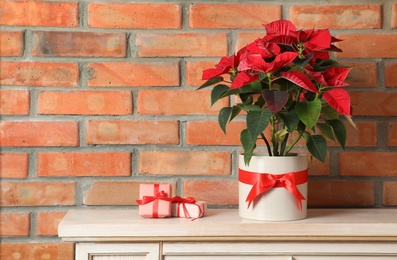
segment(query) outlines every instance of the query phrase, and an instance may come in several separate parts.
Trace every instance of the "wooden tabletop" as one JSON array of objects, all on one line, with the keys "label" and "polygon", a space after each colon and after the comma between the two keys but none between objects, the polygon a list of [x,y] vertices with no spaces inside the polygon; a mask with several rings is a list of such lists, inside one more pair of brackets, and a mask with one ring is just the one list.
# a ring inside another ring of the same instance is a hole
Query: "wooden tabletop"
[{"label": "wooden tabletop", "polygon": [[215,241],[219,239],[233,241],[297,240],[325,240],[329,241],[342,239],[348,241],[356,240],[363,241],[397,241],[397,209],[308,209],[308,218],[296,221],[280,222],[266,222],[249,220],[239,217],[237,209],[209,209],[204,217],[193,221],[183,218],[146,219],[139,216],[137,209],[73,209],[69,211],[59,225],[57,234],[65,241],[205,241]]}]

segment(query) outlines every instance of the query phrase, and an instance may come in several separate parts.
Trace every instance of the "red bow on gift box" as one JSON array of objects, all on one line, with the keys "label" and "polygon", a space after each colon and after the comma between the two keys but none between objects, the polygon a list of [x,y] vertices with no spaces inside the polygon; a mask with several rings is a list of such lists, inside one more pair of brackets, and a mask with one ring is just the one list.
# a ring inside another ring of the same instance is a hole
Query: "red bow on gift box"
[{"label": "red bow on gift box", "polygon": [[[171,202],[173,198],[167,197],[167,193],[166,193],[163,191],[158,191],[160,192],[156,192],[154,196],[143,196],[143,198],[139,200],[136,200],[139,205],[143,205],[153,202],[153,217],[157,219],[158,215],[159,200],[162,200]],[[155,186],[155,189],[159,187]]]},{"label": "red bow on gift box", "polygon": [[167,197],[167,194],[163,191],[159,191],[161,192],[157,192],[154,196],[142,196],[144,197],[140,200],[136,200],[139,205],[143,205],[154,201],[156,200],[160,200],[171,201],[174,199],[172,198]]},{"label": "red bow on gift box", "polygon": [[307,182],[307,169],[302,171],[296,172],[291,172],[284,174],[275,174],[261,173],[251,172],[239,169],[239,181],[246,184],[252,184],[253,186],[250,191],[245,201],[248,202],[248,209],[254,200],[254,199],[263,194],[272,188],[283,187],[289,191],[293,195],[297,198],[299,210],[302,210],[302,200],[305,200],[305,197],[301,194],[296,185],[301,184]]},{"label": "red bow on gift box", "polygon": [[177,196],[175,196],[172,202],[178,204],[178,210],[177,214],[178,218],[180,215],[180,211],[179,213],[180,208],[179,205],[182,205],[183,210],[185,218],[190,218],[189,212],[186,206],[186,204],[192,204],[197,206],[199,211],[199,215],[191,220],[195,220],[199,218],[205,214],[205,212],[203,212],[203,210],[200,206],[196,204],[196,200],[193,198],[192,197],[184,198]]}]

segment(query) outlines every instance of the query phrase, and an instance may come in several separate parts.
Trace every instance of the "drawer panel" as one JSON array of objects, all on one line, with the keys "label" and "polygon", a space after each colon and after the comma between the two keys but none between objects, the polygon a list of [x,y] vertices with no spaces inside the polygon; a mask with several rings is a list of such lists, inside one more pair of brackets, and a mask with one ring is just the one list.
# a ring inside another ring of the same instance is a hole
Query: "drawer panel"
[{"label": "drawer panel", "polygon": [[160,259],[160,243],[125,243],[121,244],[111,243],[77,243],[76,246],[75,259],[78,260],[156,260]]},{"label": "drawer panel", "polygon": [[199,255],[189,256],[185,255],[187,256],[165,256],[164,255],[163,260],[291,260],[293,259],[289,256],[266,256],[256,255],[258,256],[250,255]]},{"label": "drawer panel", "polygon": [[178,243],[164,242],[163,247],[163,255],[168,256],[175,255],[173,256],[184,255],[195,256],[210,255],[236,255],[247,256],[245,255],[274,257],[283,256],[294,257],[294,260],[309,260],[342,259],[345,257],[350,257],[349,260],[353,260],[368,256],[367,259],[363,258],[364,260],[371,259],[372,256],[383,257],[387,260],[391,258],[397,259],[397,242],[387,243],[376,242],[372,243],[365,242],[359,243],[347,243],[311,242],[261,242],[243,243],[235,242],[223,243],[219,242],[209,243],[192,243],[194,242]]},{"label": "drawer panel", "polygon": [[90,259],[95,260],[146,260],[146,256],[126,255],[122,256],[112,255],[95,255],[90,257],[92,258]]},{"label": "drawer panel", "polygon": [[340,255],[320,256],[316,255],[306,256],[289,256],[267,255],[248,255],[249,253],[245,254],[233,255],[211,255],[207,254],[201,255],[194,255],[164,256],[162,260],[239,260],[243,259],[250,260],[397,260],[397,255],[391,256],[374,255],[370,256],[354,256]]},{"label": "drawer panel", "polygon": [[397,258],[397,254],[395,255],[387,256],[379,255],[375,255],[369,256],[371,255],[349,256],[344,255],[332,256],[333,255],[327,256],[295,256],[290,260],[396,260]]}]

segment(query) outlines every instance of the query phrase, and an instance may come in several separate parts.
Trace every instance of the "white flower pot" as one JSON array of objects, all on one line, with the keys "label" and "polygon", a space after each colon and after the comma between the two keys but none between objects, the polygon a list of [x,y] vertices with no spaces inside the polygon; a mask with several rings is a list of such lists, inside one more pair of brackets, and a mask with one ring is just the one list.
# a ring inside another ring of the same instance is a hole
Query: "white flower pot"
[{"label": "white flower pot", "polygon": [[[248,167],[244,162],[244,156],[240,154],[239,157],[239,214],[242,218],[265,221],[291,221],[306,218],[307,214],[307,180],[308,176],[307,169],[307,156],[303,154],[283,157],[274,157],[262,155],[253,155]],[[250,205],[247,199],[252,200]]]}]

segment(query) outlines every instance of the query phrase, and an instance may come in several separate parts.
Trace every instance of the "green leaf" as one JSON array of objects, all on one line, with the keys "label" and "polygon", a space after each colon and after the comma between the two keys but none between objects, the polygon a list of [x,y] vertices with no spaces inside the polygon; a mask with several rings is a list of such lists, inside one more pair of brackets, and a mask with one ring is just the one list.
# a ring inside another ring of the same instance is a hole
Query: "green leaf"
[{"label": "green leaf", "polygon": [[331,59],[327,59],[329,60],[321,60],[321,61],[316,63],[313,67],[315,71],[323,71],[330,68],[335,67],[347,67],[342,65],[336,61]]},{"label": "green leaf", "polygon": [[216,77],[212,78],[208,80],[198,88],[197,89],[197,90],[205,88],[211,86],[220,82],[224,80],[223,79],[222,77]]},{"label": "green leaf", "polygon": [[246,119],[247,125],[247,129],[244,129],[241,133],[240,138],[244,151],[244,160],[246,164],[248,164],[252,156],[254,150],[256,146],[256,142],[260,134],[265,130],[269,123],[271,115],[269,108],[264,110],[254,111],[248,111]]},{"label": "green leaf", "polygon": [[313,58],[314,54],[315,53],[312,53],[306,57],[303,59],[302,59],[298,57],[293,60],[293,63],[298,66],[302,68]]},{"label": "green leaf", "polygon": [[281,113],[279,114],[281,119],[288,130],[288,132],[292,133],[295,129],[297,129],[299,122],[300,122],[297,114],[295,110],[293,110],[283,113]]},{"label": "green leaf", "polygon": [[342,121],[338,120],[326,120],[327,124],[329,124],[332,128],[336,138],[338,142],[341,146],[344,150],[345,149],[346,137],[346,129]]},{"label": "green leaf", "polygon": [[243,104],[246,105],[251,105],[253,102],[253,97],[254,96],[250,95],[249,96],[243,99],[241,100],[243,100]]},{"label": "green leaf", "polygon": [[239,104],[237,105],[241,110],[248,111],[246,112],[251,111],[258,111],[262,110],[261,108],[255,105],[251,105],[250,103],[249,105],[243,104]]},{"label": "green leaf", "polygon": [[333,129],[332,128],[329,124],[325,123],[320,123],[316,124],[316,125],[326,137],[334,141],[335,140],[334,135]]},{"label": "green leaf", "polygon": [[339,113],[333,108],[328,104],[327,104],[322,107],[322,112],[327,118],[332,120],[333,119],[339,119]]},{"label": "green leaf", "polygon": [[229,121],[231,121],[242,111],[240,107],[236,106],[233,106],[232,109],[232,111]]},{"label": "green leaf", "polygon": [[231,107],[225,107],[221,109],[218,116],[218,122],[221,128],[226,135],[226,125],[228,121],[229,123],[229,118],[231,117],[232,109]]},{"label": "green leaf", "polygon": [[212,89],[211,94],[211,106],[217,101],[221,98],[222,98],[222,95],[229,90],[229,87],[225,85],[221,84],[219,84]]},{"label": "green leaf", "polygon": [[288,135],[288,133],[287,129],[284,128],[280,130],[275,133],[275,141],[278,142],[283,141],[286,135],[287,133]]},{"label": "green leaf", "polygon": [[308,128],[312,129],[317,122],[320,116],[321,112],[321,102],[318,98],[317,100],[306,102],[298,102],[295,107],[299,118]]},{"label": "green leaf", "polygon": [[249,111],[247,114],[246,121],[247,125],[247,129],[252,142],[256,143],[256,141],[259,135],[265,130],[269,123],[271,115],[271,111],[267,108],[262,110],[256,111]]},{"label": "green leaf", "polygon": [[324,163],[325,163],[327,152],[328,147],[327,146],[326,140],[323,136],[319,135],[311,135],[307,133],[304,135],[306,139],[306,145],[311,155],[320,161]]},{"label": "green leaf", "polygon": [[306,128],[306,126],[303,122],[299,120],[298,127],[297,125],[297,130],[300,132],[304,132]]},{"label": "green leaf", "polygon": [[258,80],[256,81],[255,81],[249,84],[250,87],[255,91],[260,92],[262,89],[262,83]]},{"label": "green leaf", "polygon": [[246,85],[240,88],[234,89],[230,89],[221,96],[221,98],[228,96],[237,94],[250,93],[255,93],[249,85]]},{"label": "green leaf", "polygon": [[240,136],[240,140],[242,144],[244,151],[244,161],[246,165],[248,165],[250,161],[254,150],[256,146],[255,141],[254,143],[252,142],[249,134],[247,129],[245,129],[241,132]]}]

